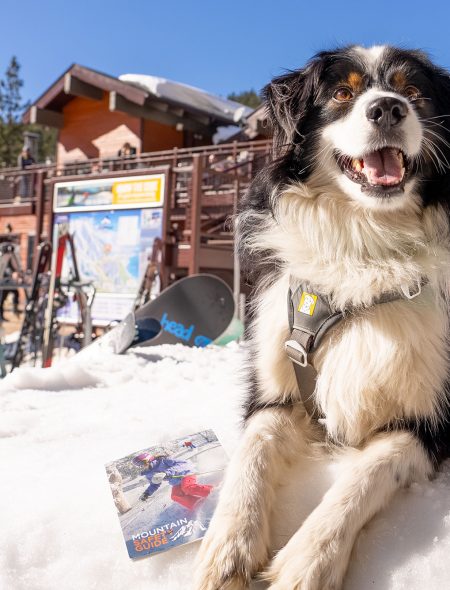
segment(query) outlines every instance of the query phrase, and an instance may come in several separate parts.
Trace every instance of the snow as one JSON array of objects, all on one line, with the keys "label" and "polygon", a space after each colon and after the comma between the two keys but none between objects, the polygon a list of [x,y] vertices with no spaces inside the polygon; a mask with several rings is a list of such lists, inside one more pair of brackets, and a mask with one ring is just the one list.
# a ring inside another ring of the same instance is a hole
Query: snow
[{"label": "snow", "polygon": [[[0,465],[2,476],[0,491],[0,588],[8,590],[124,590],[174,590],[188,588],[192,577],[192,563],[199,543],[190,544],[160,555],[133,561],[128,556],[104,468],[106,463],[153,444],[212,427],[228,453],[232,453],[240,436],[239,415],[243,392],[237,378],[244,351],[234,343],[222,348],[189,349],[180,345],[138,349],[121,357],[104,350],[66,361],[51,369],[19,369],[0,383]],[[446,463],[436,479],[430,483],[416,484],[398,494],[390,506],[372,520],[359,535],[343,590],[441,590],[448,587],[450,576],[450,464]],[[330,463],[325,459],[309,466],[293,466],[289,482],[280,489],[273,537],[275,547],[280,546],[298,526],[342,468],[341,463]],[[261,590],[265,585],[258,583],[252,586]]]},{"label": "snow", "polygon": [[238,133],[242,128],[238,126],[219,126],[216,132],[212,138],[213,144],[225,143],[225,142]]},{"label": "snow", "polygon": [[184,106],[189,110],[193,108],[209,114],[213,116],[218,116],[229,121],[231,125],[243,122],[254,110],[237,102],[210,93],[195,87],[155,76],[136,74],[125,74],[118,77],[122,81],[137,86],[147,91],[151,94],[158,98],[165,99],[175,103],[180,106]]}]

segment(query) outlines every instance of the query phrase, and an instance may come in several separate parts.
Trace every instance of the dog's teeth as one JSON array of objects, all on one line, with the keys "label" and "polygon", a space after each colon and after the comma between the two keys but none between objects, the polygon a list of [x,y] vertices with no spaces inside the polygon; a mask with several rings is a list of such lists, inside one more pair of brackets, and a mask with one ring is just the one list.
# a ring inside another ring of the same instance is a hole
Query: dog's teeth
[{"label": "dog's teeth", "polygon": [[403,167],[404,164],[404,157],[402,151],[399,150],[398,155],[400,163]]},{"label": "dog's teeth", "polygon": [[352,165],[353,169],[357,171],[357,172],[361,172],[362,168],[361,161],[358,159],[353,159],[352,161]]}]

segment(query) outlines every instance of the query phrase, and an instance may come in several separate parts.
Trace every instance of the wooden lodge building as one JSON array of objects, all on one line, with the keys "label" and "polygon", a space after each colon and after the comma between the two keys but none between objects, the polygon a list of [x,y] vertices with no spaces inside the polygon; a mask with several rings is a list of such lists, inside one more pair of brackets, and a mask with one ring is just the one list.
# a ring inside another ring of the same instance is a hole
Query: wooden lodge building
[{"label": "wooden lodge building", "polygon": [[[49,237],[52,218],[52,195],[55,182],[104,177],[150,174],[156,171],[165,173],[167,205],[164,217],[163,243],[164,279],[202,271],[216,272],[231,282],[234,268],[231,236],[226,226],[226,219],[236,210],[237,202],[255,173],[270,156],[271,144],[266,132],[263,109],[252,110],[240,104],[192,87],[156,77],[130,74],[116,78],[76,64],[61,75],[29,108],[23,117],[24,123],[35,123],[58,128],[56,162],[49,164],[35,164],[23,170],[16,168],[0,169],[0,240],[9,223],[21,246],[21,254],[24,265],[30,267],[37,243],[44,237]],[[230,139],[220,143],[224,130]]]},{"label": "wooden lodge building", "polygon": [[25,112],[24,123],[38,123],[59,128],[59,133],[56,160],[58,164],[90,158],[108,158],[115,157],[124,143],[129,142],[136,150],[137,154],[179,148],[187,148],[213,144],[213,136],[219,126],[236,125],[253,110],[239,104],[228,101],[191,87],[151,76],[127,75],[115,78],[75,64],[71,67]]}]

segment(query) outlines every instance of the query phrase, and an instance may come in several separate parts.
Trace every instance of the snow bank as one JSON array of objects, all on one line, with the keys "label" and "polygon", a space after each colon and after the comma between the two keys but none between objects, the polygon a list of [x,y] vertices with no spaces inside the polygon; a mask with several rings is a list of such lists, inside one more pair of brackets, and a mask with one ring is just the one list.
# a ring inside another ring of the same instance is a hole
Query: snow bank
[{"label": "snow bank", "polygon": [[[125,356],[104,353],[97,357],[72,360],[54,368],[43,370],[19,369],[0,383],[0,464],[2,479],[0,490],[0,587],[9,590],[124,590],[175,590],[189,587],[197,543],[133,563],[128,557],[104,470],[105,463],[157,442],[213,427],[228,453],[232,453],[239,436],[239,409],[242,394],[237,375],[243,353],[236,345],[220,348],[193,349],[167,345],[148,349],[139,349]],[[362,531],[357,542],[344,590],[441,590],[447,587],[450,576],[450,467],[448,463],[434,482],[415,486],[398,494],[394,502]],[[307,471],[302,467],[293,467],[292,482],[281,490],[274,536],[274,547],[282,545],[319,500],[321,495],[339,471],[339,465],[319,462]],[[255,584],[253,588],[264,588],[264,584]]]}]

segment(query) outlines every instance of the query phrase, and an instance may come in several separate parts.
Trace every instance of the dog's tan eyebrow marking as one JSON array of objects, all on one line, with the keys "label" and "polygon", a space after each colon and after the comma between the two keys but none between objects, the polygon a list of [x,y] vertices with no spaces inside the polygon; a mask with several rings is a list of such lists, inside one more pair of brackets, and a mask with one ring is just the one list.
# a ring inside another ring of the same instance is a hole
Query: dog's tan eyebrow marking
[{"label": "dog's tan eyebrow marking", "polygon": [[404,89],[407,85],[408,81],[408,79],[404,71],[398,70],[392,75],[391,79],[391,83],[395,88],[400,90]]},{"label": "dog's tan eyebrow marking", "polygon": [[351,72],[350,72],[347,78],[347,83],[351,88],[357,92],[361,91],[363,89],[364,83],[364,79],[363,75],[357,72],[353,71]]}]

